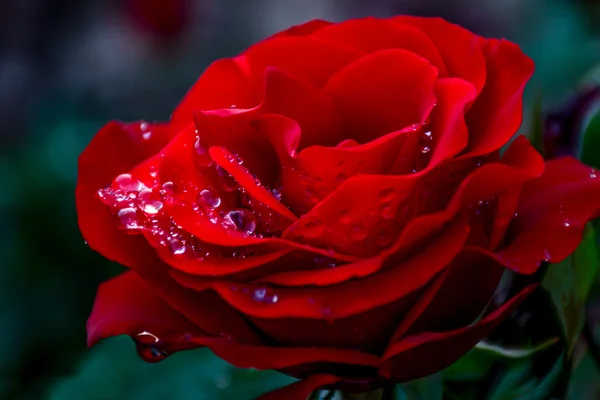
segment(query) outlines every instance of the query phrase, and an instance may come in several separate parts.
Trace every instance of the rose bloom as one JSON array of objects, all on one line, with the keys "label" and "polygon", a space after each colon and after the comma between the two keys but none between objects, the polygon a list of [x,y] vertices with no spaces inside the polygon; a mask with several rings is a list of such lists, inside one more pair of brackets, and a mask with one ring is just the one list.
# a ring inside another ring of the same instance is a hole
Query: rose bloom
[{"label": "rose bloom", "polygon": [[388,19],[366,18],[337,23],[316,20],[288,29],[254,45],[237,57],[217,60],[207,68],[166,123],[109,123],[100,130],[80,157],[76,197],[80,229],[92,249],[130,269],[101,285],[87,327],[90,346],[106,337],[123,334],[133,337],[143,358],[155,362],[178,350],[206,347],[235,366],[277,370],[303,380],[266,396],[302,399],[320,386],[354,391],[370,390],[434,373],[450,365],[485,337],[535,288],[533,284],[495,308],[489,302],[505,269],[528,275],[536,271],[543,261],[560,262],[578,246],[585,224],[600,211],[600,183],[596,171],[569,157],[546,162],[522,135],[511,141],[522,121],[522,90],[533,72],[533,62],[512,42],[481,37],[441,19],[400,16]]}]

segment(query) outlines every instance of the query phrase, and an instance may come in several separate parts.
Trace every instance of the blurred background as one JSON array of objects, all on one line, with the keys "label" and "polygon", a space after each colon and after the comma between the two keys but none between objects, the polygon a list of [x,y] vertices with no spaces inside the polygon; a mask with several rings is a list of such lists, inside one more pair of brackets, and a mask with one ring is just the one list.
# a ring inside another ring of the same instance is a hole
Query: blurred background
[{"label": "blurred background", "polygon": [[[120,270],[86,247],[77,227],[74,203],[77,157],[97,130],[108,120],[164,120],[211,60],[234,55],[259,39],[285,28],[317,17],[337,21],[353,17],[404,14],[441,16],[484,36],[504,37],[519,44],[536,61],[536,73],[527,90],[527,116],[536,96],[543,95],[543,106],[555,119],[551,129],[561,131],[565,107],[576,105],[582,89],[600,80],[600,69],[593,70],[600,61],[600,2],[586,0],[255,0],[1,0],[0,9],[0,399],[244,399],[291,381],[280,374],[236,370],[202,350],[177,354],[160,364],[146,364],[138,359],[132,342],[127,338],[110,339],[89,351],[85,345],[85,320],[90,312],[97,285]],[[578,378],[581,382],[600,379],[594,362],[584,357]],[[598,384],[586,396],[576,394],[574,398],[600,399]]]}]

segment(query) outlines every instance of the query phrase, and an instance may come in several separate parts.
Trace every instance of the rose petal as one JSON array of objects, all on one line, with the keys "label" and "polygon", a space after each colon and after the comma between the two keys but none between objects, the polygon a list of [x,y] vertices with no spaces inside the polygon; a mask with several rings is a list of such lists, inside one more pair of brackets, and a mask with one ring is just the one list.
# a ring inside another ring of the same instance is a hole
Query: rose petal
[{"label": "rose petal", "polygon": [[280,370],[304,364],[320,363],[337,364],[344,364],[360,366],[374,367],[378,365],[379,359],[374,355],[353,350],[317,347],[283,347],[260,345],[250,345],[222,338],[198,337],[190,340],[199,345],[209,347],[216,355],[234,365],[241,368],[271,369]]},{"label": "rose petal", "polygon": [[[200,291],[210,289],[214,290],[231,305],[245,314],[266,319],[299,318],[334,320],[361,313],[396,301],[422,287],[446,266],[461,249],[468,235],[464,220],[458,220],[442,231],[441,235],[411,257],[391,265],[389,269],[363,279],[357,279],[333,286],[323,287],[273,288],[259,284],[253,285],[237,284],[220,281],[188,279],[184,281],[174,276],[181,284]],[[432,259],[431,254],[437,255]],[[356,293],[362,294],[357,298]]]},{"label": "rose petal", "polygon": [[596,171],[572,158],[565,158],[547,161],[545,173],[538,179],[529,182],[523,187],[514,219],[506,234],[504,245],[496,254],[498,260],[508,267],[518,272],[527,274],[535,272],[542,261],[560,262],[575,250],[582,237],[585,224],[600,214],[600,178],[596,178]]},{"label": "rose petal", "polygon": [[159,338],[166,336],[173,333],[181,335],[186,333],[193,334],[199,334],[198,328],[166,304],[135,272],[128,271],[100,285],[94,304],[94,308],[87,322],[88,346],[92,346],[102,339],[113,336],[124,334],[134,337],[141,332],[149,332]]},{"label": "rose petal", "polygon": [[211,110],[229,108],[233,106],[240,108],[250,108],[255,106],[259,103],[260,87],[252,80],[244,55],[233,58],[219,59],[208,66],[177,107],[172,116],[172,121],[180,126],[187,124],[191,119],[194,112],[201,110]]},{"label": "rose petal", "polygon": [[363,57],[335,73],[327,82],[326,89],[334,98],[340,108],[345,123],[348,136],[362,143],[367,142],[381,135],[423,122],[430,113],[435,101],[434,84],[438,74],[436,69],[425,59],[406,50],[395,49],[393,50],[382,50]]},{"label": "rose petal", "polygon": [[475,88],[478,95],[480,93],[486,81],[486,63],[481,49],[480,38],[471,32],[457,25],[448,22],[441,18],[437,18],[406,16],[398,16],[389,19],[394,22],[404,26],[408,25],[418,28],[430,38],[436,46],[441,55],[450,77],[457,77],[471,83]]},{"label": "rose petal", "polygon": [[487,78],[485,86],[474,104],[467,114],[467,123],[469,127],[470,137],[468,149],[468,155],[473,156],[488,153],[498,149],[505,145],[517,131],[522,122],[522,100],[524,87],[533,73],[534,67],[532,60],[525,55],[516,44],[503,40],[486,40],[483,47],[487,68]]},{"label": "rose petal", "polygon": [[369,53],[386,49],[405,49],[430,61],[440,72],[440,77],[447,77],[446,68],[438,50],[429,37],[418,29],[410,26],[396,24],[388,20],[369,17],[346,21],[342,24],[331,24],[320,29],[311,36],[330,42],[345,46],[351,46],[362,52]]},{"label": "rose petal", "polygon": [[362,55],[361,53],[347,47],[340,46],[313,38],[309,36],[281,36],[257,44],[249,48],[244,54],[251,72],[255,76],[261,76],[268,67],[274,67],[283,71],[287,74],[304,79],[318,86],[323,86],[332,74]]},{"label": "rose petal", "polygon": [[426,308],[413,323],[407,331],[408,335],[425,331],[450,330],[469,325],[473,321],[483,312],[486,306],[490,301],[497,287],[503,272],[504,268],[492,258],[466,248],[456,257],[448,267],[446,278],[439,290]]},{"label": "rose petal", "polygon": [[110,122],[99,131],[78,159],[78,180],[75,193],[78,219],[80,229],[89,246],[107,258],[127,266],[131,266],[139,261],[157,258],[152,250],[144,253],[148,248],[142,237],[128,235],[118,230],[108,207],[101,203],[96,196],[96,191],[107,187],[117,175],[128,172],[136,165],[155,154],[171,139],[173,132],[169,126],[162,124],[135,123],[129,124]]},{"label": "rose petal", "polygon": [[315,19],[301,24],[295,25],[283,31],[279,32],[264,40],[269,40],[276,37],[285,36],[308,36],[313,34],[321,29],[334,23],[328,21],[319,19]]},{"label": "rose petal", "polygon": [[450,365],[472,348],[482,339],[486,336],[505,318],[538,286],[530,285],[498,309],[480,321],[470,326],[447,332],[426,332],[407,337],[396,343],[392,343],[383,356],[383,363],[379,370],[381,375],[397,382],[403,382],[422,377],[436,372]]}]

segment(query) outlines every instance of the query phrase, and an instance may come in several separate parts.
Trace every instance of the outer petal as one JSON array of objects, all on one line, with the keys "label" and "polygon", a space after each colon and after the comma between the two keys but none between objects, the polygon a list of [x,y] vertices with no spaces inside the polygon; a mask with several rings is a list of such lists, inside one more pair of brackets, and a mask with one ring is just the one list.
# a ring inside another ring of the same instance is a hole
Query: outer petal
[{"label": "outer petal", "polygon": [[250,108],[256,106],[260,100],[260,86],[252,79],[244,55],[233,58],[219,59],[208,66],[177,107],[172,116],[172,121],[179,126],[189,123],[195,111],[228,108],[232,106],[240,108]]},{"label": "outer petal", "polygon": [[537,285],[530,285],[498,309],[480,321],[470,326],[447,332],[426,332],[407,337],[399,342],[390,345],[383,357],[383,363],[379,370],[381,375],[397,382],[402,382],[422,377],[431,374],[449,366],[486,336],[506,317],[535,289]]},{"label": "outer petal", "polygon": [[486,83],[477,100],[467,114],[467,123],[469,127],[470,137],[468,152],[470,156],[485,154],[496,150],[504,146],[517,131],[522,121],[522,100],[524,87],[533,73],[534,67],[533,61],[524,54],[517,45],[505,40],[496,40],[490,39],[484,43],[483,51],[486,59],[487,71]]},{"label": "outer petal", "polygon": [[521,273],[531,273],[536,271],[542,261],[559,262],[575,250],[581,239],[585,224],[600,214],[600,178],[595,170],[582,164],[573,158],[563,158],[547,162],[544,174],[539,178],[528,183],[523,187],[516,211],[516,215],[508,229],[503,247],[496,254],[499,260],[510,268]]},{"label": "outer petal", "polygon": [[433,42],[426,35],[417,28],[406,25],[395,24],[391,21],[371,17],[350,20],[340,24],[332,24],[324,27],[314,33],[313,37],[345,46],[350,46],[362,52],[369,53],[386,49],[405,49],[430,61],[440,72],[441,77],[447,77],[446,68],[438,50]]},{"label": "outer petal", "polygon": [[265,70],[269,67],[275,67],[290,75],[304,79],[318,86],[323,86],[332,74],[363,55],[362,53],[350,48],[319,40],[310,36],[281,36],[257,44],[249,48],[244,54],[248,66],[253,77],[260,82]]},{"label": "outer petal", "polygon": [[406,50],[395,49],[378,51],[360,59],[340,70],[327,81],[326,90],[332,95],[340,107],[349,137],[363,143],[370,141],[384,134],[423,122],[429,115],[435,103],[434,84],[438,75],[437,69],[426,60]]},{"label": "outer petal", "polygon": [[457,77],[472,83],[475,88],[477,93],[480,93],[486,81],[486,69],[485,60],[481,50],[480,38],[471,32],[457,25],[448,22],[440,18],[417,17],[407,16],[398,16],[390,19],[395,23],[417,27],[424,33],[432,39],[441,55],[447,69],[449,77]]},{"label": "outer petal", "polygon": [[109,210],[95,195],[98,190],[107,187],[117,175],[128,172],[135,166],[158,152],[173,137],[173,131],[168,125],[139,123],[129,124],[110,122],[99,131],[81,155],[78,164],[78,180],[75,193],[79,226],[82,233],[91,248],[99,252],[107,258],[127,266],[134,264],[141,260],[151,260],[156,258],[154,253],[147,246],[142,237],[127,235],[117,229]]},{"label": "outer petal", "polygon": [[182,336],[186,334],[200,334],[198,327],[194,325],[188,320],[174,310],[147,285],[135,272],[128,271],[102,284],[99,288],[95,301],[93,310],[87,322],[88,346],[94,345],[103,338],[124,334],[134,337],[141,332],[149,332],[159,338],[175,334]]}]

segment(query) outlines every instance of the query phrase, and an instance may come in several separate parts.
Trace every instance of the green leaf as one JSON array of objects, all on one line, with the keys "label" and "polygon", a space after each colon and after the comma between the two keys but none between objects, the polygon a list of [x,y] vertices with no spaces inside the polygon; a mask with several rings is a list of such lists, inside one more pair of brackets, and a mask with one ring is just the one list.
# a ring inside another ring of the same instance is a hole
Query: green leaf
[{"label": "green leaf", "polygon": [[514,362],[521,359],[529,358],[549,348],[558,342],[560,338],[550,338],[541,343],[535,345],[509,346],[504,346],[486,341],[480,342],[468,353],[448,368],[443,371],[445,381],[476,381],[487,377],[494,362]]},{"label": "green leaf", "polygon": [[547,374],[540,379],[532,376],[533,359],[523,359],[516,363],[502,376],[486,398],[488,400],[542,400],[547,399],[555,387],[562,372],[565,371],[565,358],[563,353],[554,364]]},{"label": "green leaf", "polygon": [[236,368],[215,356],[207,349],[199,349],[181,352],[173,355],[160,363],[152,364],[145,363],[137,356],[134,345],[128,337],[123,336],[107,339],[88,352],[86,357],[73,375],[57,383],[44,399],[48,400],[77,399],[102,400],[116,399],[141,400],[161,399],[184,400],[211,400],[228,399],[251,400],[267,392],[294,382],[294,379],[273,371],[263,371]]},{"label": "green leaf", "polygon": [[583,136],[581,154],[580,158],[582,162],[595,168],[600,168],[600,152],[597,150],[600,149],[600,112],[592,117],[586,128]]},{"label": "green leaf", "polygon": [[442,374],[438,373],[427,377],[402,384],[397,386],[396,391],[396,400],[442,400],[443,396],[443,391]]},{"label": "green leaf", "polygon": [[563,332],[568,348],[568,354],[570,354],[585,322],[585,305],[590,289],[594,282],[600,264],[595,229],[588,223],[581,243],[573,254],[560,263],[550,266],[542,283],[552,299],[559,319],[563,328]]}]

